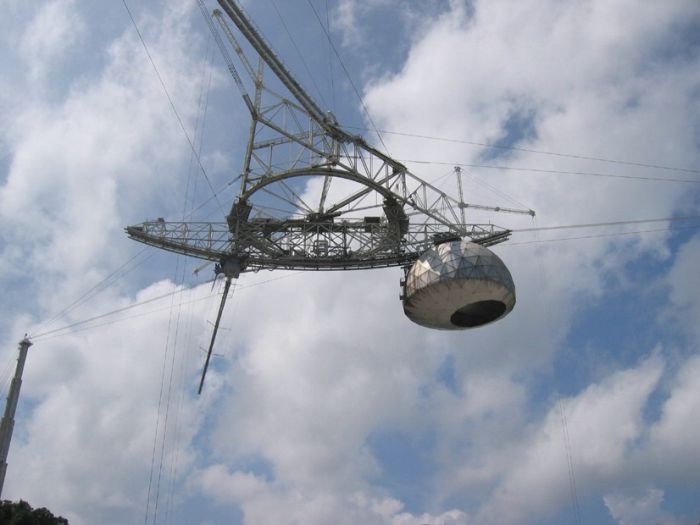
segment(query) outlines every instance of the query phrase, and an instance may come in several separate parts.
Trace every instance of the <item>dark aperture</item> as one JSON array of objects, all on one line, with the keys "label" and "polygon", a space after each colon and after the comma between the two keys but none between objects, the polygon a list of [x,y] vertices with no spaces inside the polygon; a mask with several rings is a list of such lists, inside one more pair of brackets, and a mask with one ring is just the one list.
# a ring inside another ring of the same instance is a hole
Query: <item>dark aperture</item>
[{"label": "dark aperture", "polygon": [[453,313],[450,320],[453,325],[466,328],[479,326],[488,323],[497,319],[505,312],[506,306],[503,302],[494,300],[484,300],[466,305],[460,308]]}]

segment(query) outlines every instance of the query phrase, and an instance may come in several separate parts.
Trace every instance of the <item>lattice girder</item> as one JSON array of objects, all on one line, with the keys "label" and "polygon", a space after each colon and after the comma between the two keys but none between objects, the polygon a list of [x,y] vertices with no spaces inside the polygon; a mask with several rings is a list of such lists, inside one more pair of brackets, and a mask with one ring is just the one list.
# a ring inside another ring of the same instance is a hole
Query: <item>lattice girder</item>
[{"label": "lattice girder", "polygon": [[[507,239],[510,231],[493,225],[469,224],[463,217],[467,208],[533,214],[532,210],[519,210],[468,204],[460,197],[456,198],[408,171],[406,166],[370,145],[363,138],[341,129],[332,113],[324,113],[294,78],[233,0],[219,0],[219,4],[250,45],[246,52],[220,10],[213,15],[220,29],[215,38],[251,115],[249,135],[241,173],[241,189],[224,222],[180,222],[152,221],[127,228],[127,233],[135,240],[167,250],[213,261],[240,260],[243,270],[265,268],[314,269],[365,268],[407,265],[438,240],[468,238],[477,243],[491,245]],[[308,181],[321,176],[318,193],[310,196]],[[231,49],[239,58],[243,74],[239,74],[230,54]],[[349,190],[339,179],[352,182]],[[367,198],[375,194],[374,204]]]}]

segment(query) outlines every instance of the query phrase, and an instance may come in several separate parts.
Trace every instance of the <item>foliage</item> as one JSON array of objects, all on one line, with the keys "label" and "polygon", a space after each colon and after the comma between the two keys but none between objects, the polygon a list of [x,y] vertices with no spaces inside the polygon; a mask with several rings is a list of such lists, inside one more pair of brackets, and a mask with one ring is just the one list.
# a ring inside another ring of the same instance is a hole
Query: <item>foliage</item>
[{"label": "foliage", "polygon": [[4,500],[0,502],[0,524],[7,525],[69,525],[67,520],[62,517],[55,517],[48,509],[44,508],[33,509],[28,502],[22,500],[15,502]]}]

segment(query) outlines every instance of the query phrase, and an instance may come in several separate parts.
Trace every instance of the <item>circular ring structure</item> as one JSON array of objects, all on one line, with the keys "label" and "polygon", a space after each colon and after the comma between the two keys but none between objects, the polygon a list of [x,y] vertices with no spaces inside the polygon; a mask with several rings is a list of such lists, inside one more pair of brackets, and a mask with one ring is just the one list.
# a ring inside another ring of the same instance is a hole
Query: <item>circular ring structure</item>
[{"label": "circular ring structure", "polygon": [[311,176],[315,176],[334,177],[349,180],[357,183],[379,193],[385,198],[395,198],[398,196],[385,187],[373,180],[359,175],[351,171],[328,168],[305,168],[303,169],[291,170],[273,175],[268,175],[253,184],[241,195],[241,199],[246,200],[251,197],[254,193],[271,184],[279,182],[288,179]]},{"label": "circular ring structure", "polygon": [[407,273],[403,304],[405,314],[414,322],[425,327],[449,330],[455,330],[478,327],[502,318],[512,310],[516,301],[514,284],[510,273],[501,259],[488,249],[475,243],[462,240],[442,243],[424,252]]}]

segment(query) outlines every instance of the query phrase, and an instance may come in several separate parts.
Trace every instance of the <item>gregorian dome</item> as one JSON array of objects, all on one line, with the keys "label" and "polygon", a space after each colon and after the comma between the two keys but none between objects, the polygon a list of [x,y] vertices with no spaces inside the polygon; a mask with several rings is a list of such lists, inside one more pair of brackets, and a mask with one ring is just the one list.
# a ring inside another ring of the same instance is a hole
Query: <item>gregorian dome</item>
[{"label": "gregorian dome", "polygon": [[510,273],[500,258],[490,250],[482,246],[468,241],[458,240],[440,244],[424,252],[415,262],[406,275],[403,299],[404,312],[413,322],[426,327],[439,329],[454,330],[478,327],[502,318],[512,310],[516,301],[514,284]]}]

